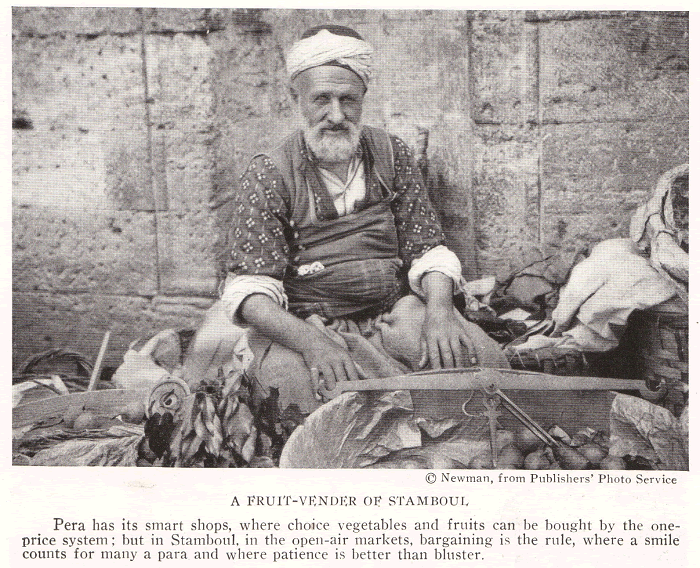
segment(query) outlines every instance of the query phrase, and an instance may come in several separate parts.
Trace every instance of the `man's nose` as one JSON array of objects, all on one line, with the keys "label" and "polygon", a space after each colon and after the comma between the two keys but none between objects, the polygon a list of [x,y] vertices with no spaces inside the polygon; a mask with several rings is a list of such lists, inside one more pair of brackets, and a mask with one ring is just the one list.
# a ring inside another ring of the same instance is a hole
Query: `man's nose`
[{"label": "man's nose", "polygon": [[330,108],[328,112],[327,119],[331,122],[335,124],[341,123],[344,121],[345,117],[344,113],[341,107],[339,99],[333,98],[330,103]]}]

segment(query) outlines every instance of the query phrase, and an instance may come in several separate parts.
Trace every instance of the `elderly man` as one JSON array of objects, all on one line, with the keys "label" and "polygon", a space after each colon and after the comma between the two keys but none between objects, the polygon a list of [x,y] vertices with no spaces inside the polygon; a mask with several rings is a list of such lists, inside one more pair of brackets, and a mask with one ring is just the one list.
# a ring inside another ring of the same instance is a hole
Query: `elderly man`
[{"label": "elderly man", "polygon": [[329,25],[309,29],[288,53],[287,63],[292,99],[297,104],[303,126],[271,153],[256,155],[243,175],[233,203],[234,216],[229,233],[228,275],[221,300],[232,323],[249,328],[249,345],[255,357],[253,370],[260,396],[268,395],[272,386],[278,390],[280,409],[295,404],[305,414],[319,405],[318,390],[341,381],[400,373],[430,365],[434,368],[474,365],[508,365],[498,347],[479,328],[465,321],[453,307],[453,297],[461,283],[461,263],[444,245],[444,237],[409,149],[399,138],[361,123],[363,100],[370,81],[372,47],[353,29]]}]

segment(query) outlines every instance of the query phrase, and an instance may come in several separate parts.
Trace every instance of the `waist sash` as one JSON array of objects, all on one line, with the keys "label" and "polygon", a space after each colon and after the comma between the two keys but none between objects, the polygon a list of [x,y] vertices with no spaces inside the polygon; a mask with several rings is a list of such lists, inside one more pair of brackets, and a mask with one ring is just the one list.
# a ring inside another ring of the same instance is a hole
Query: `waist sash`
[{"label": "waist sash", "polygon": [[[398,252],[398,237],[388,198],[357,213],[299,228],[297,237],[294,242],[293,264],[284,280],[285,290],[288,296],[290,310],[303,318],[313,313],[328,317],[337,317],[370,312],[379,313],[389,308],[402,294],[402,287],[398,272],[402,265]],[[297,274],[298,266],[319,262],[325,267],[317,272],[301,276]]]}]

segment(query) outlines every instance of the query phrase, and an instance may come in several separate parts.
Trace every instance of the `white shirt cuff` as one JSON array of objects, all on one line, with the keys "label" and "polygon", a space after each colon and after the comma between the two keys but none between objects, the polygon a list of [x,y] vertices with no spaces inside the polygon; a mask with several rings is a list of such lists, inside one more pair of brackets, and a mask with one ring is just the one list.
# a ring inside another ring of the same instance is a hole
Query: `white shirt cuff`
[{"label": "white shirt cuff", "polygon": [[411,290],[419,296],[424,298],[425,294],[420,281],[427,272],[440,272],[450,278],[453,282],[454,290],[459,289],[462,280],[461,269],[461,264],[456,254],[443,245],[439,245],[424,253],[421,257],[413,260],[408,275],[408,279]]},{"label": "white shirt cuff", "polygon": [[228,318],[232,323],[241,327],[246,327],[246,323],[241,320],[238,313],[239,308],[243,301],[249,296],[253,294],[262,294],[267,296],[285,309],[287,309],[288,303],[288,299],[284,291],[282,282],[271,277],[260,275],[247,275],[235,276],[227,275],[221,300]]}]

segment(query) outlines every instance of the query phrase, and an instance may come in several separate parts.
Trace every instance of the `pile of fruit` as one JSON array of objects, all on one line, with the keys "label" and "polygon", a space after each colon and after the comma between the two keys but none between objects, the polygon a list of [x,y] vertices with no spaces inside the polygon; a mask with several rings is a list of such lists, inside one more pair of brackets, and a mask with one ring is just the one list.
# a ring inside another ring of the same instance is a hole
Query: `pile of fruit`
[{"label": "pile of fruit", "polygon": [[[609,437],[603,432],[584,427],[572,436],[556,425],[549,430],[549,435],[555,440],[556,444],[546,444],[524,425],[513,434],[513,441],[502,446],[497,454],[496,469],[564,470],[601,469],[609,470],[638,469],[646,467],[631,458],[614,457],[608,454],[610,445]],[[467,466],[471,469],[493,469],[493,457],[490,449],[475,456]]]}]

